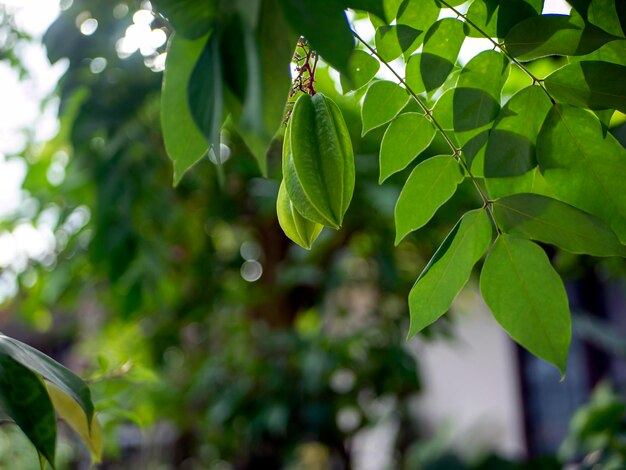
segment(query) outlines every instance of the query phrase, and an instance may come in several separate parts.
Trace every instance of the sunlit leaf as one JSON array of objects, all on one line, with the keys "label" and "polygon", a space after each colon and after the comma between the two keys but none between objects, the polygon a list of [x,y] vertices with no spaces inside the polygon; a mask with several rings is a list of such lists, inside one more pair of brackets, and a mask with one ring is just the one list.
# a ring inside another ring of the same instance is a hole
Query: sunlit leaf
[{"label": "sunlit leaf", "polygon": [[440,7],[436,0],[421,0],[417,2],[413,0],[404,0],[400,5],[397,16],[397,24],[402,25],[406,25],[416,30],[423,31],[427,30],[438,18],[440,11]]},{"label": "sunlit leaf", "polygon": [[371,130],[388,122],[395,117],[408,102],[409,96],[405,89],[395,83],[388,81],[376,81],[370,85],[365,95],[361,111],[362,123],[362,136]]},{"label": "sunlit leaf", "polygon": [[537,136],[543,122],[551,107],[551,102],[540,86],[531,86],[525,88],[514,95],[501,110],[490,132],[485,154],[484,173],[485,177],[502,177],[519,176],[529,171],[537,165],[536,154],[536,146]]},{"label": "sunlit leaf", "polygon": [[421,69],[423,82],[427,91],[437,88],[443,84],[453,68],[458,56],[460,49],[465,38],[464,23],[454,18],[445,18],[433,24],[426,33],[421,59]]},{"label": "sunlit leaf", "polygon": [[101,428],[98,420],[96,416],[91,420],[90,426],[84,413],[76,401],[59,388],[50,382],[45,383],[48,393],[56,411],[61,418],[76,432],[88,448],[94,463],[101,463],[102,455],[102,441]]},{"label": "sunlit leaf", "polygon": [[349,61],[349,76],[350,80],[346,80],[345,74],[341,74],[341,83],[343,92],[345,93],[352,90],[356,90],[364,86],[369,83],[378,71],[380,67],[379,61],[363,50],[355,50],[352,55]]},{"label": "sunlit leaf", "polygon": [[463,180],[464,176],[458,163],[452,156],[436,156],[426,160],[415,167],[404,186],[397,202],[395,210],[396,234],[395,241],[396,245],[409,233],[422,227],[433,217],[438,208],[453,196],[458,186]]},{"label": "sunlit leaf", "polygon": [[392,174],[405,168],[409,163],[429,146],[433,139],[436,133],[434,126],[424,115],[417,113],[404,113],[393,120],[386,130],[382,140],[380,152],[380,171],[379,184]]}]

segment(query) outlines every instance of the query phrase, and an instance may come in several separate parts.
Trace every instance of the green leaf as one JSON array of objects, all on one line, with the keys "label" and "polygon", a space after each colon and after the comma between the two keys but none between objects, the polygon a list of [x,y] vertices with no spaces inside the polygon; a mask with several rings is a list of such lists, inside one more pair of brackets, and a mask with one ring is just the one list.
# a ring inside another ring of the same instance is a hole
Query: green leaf
[{"label": "green leaf", "polygon": [[207,153],[208,143],[196,125],[191,115],[187,99],[187,84],[196,63],[207,41],[207,36],[196,40],[186,40],[182,36],[174,35],[169,43],[163,82],[161,98],[161,123],[165,148],[174,166],[174,185],[178,184],[187,170],[200,160]]},{"label": "green leaf", "polygon": [[396,233],[395,242],[396,246],[409,233],[422,227],[433,217],[438,208],[451,198],[456,191],[457,187],[464,179],[463,172],[453,156],[437,156],[426,160],[415,167],[403,188],[396,205],[395,212]]},{"label": "green leaf", "polygon": [[[588,14],[587,18],[589,22],[612,34],[624,37],[624,31],[620,22],[620,16],[618,12],[618,7],[624,13],[626,13],[626,9],[623,4],[623,0],[592,0],[587,12]],[[620,7],[617,6],[621,3]]]},{"label": "green leaf", "polygon": [[169,21],[175,30],[177,34],[191,40],[198,39],[205,35],[212,29],[218,8],[218,0],[206,0],[202,1],[194,0],[156,0],[155,5],[159,12],[163,14]]},{"label": "green leaf", "polygon": [[[485,0],[473,2],[468,10],[467,15],[468,19],[478,26],[491,37],[504,38],[513,26],[528,18],[540,15],[543,7],[543,0]],[[483,35],[474,28],[470,28],[470,37],[483,37]]]},{"label": "green leaf", "polygon": [[102,459],[102,434],[100,425],[96,416],[91,420],[91,424],[89,425],[85,415],[77,402],[55,385],[51,383],[45,383],[48,393],[56,411],[61,418],[79,435],[89,450],[93,463],[100,463]]},{"label": "green leaf", "polygon": [[491,242],[492,236],[492,227],[488,216],[483,208],[467,212],[452,230],[419,276],[409,295],[410,320],[409,338],[413,336],[427,326],[433,323],[447,311],[455,298],[468,281],[474,266],[487,250]]},{"label": "green leaf", "polygon": [[421,0],[417,2],[413,0],[404,0],[399,8],[397,16],[397,24],[410,26],[412,28],[419,31],[426,31],[438,18],[441,9],[438,3],[434,0]]},{"label": "green leaf", "polygon": [[519,176],[529,171],[537,165],[536,154],[536,142],[541,126],[551,107],[550,100],[541,88],[533,85],[525,88],[514,95],[506,104],[500,112],[490,133],[485,154],[484,173],[485,177],[502,177]]},{"label": "green leaf", "polygon": [[550,197],[556,197],[554,191],[545,180],[537,166],[530,171],[522,175],[514,177],[486,178],[485,181],[488,192],[491,198],[498,198],[518,193],[528,193],[539,194]]},{"label": "green leaf", "polygon": [[433,24],[428,30],[425,37],[421,61],[421,70],[423,82],[427,91],[437,88],[443,84],[453,68],[456,61],[465,37],[464,28],[464,23],[454,18],[444,18]]},{"label": "green leaf", "polygon": [[496,117],[500,109],[499,101],[496,100],[479,88],[463,88],[459,87],[454,90],[453,111],[454,121],[454,130],[458,132],[469,131],[478,129],[492,122]]},{"label": "green leaf", "polygon": [[354,41],[344,9],[340,2],[329,0],[279,0],[285,15],[296,34],[303,36],[307,39],[313,49],[317,51],[329,64],[342,73],[348,73],[348,65],[349,59],[354,49]]},{"label": "green leaf", "polygon": [[4,335],[0,334],[0,352],[9,355],[16,361],[39,374],[48,381],[54,384],[75,400],[81,407],[87,418],[90,423],[94,412],[94,407],[91,398],[91,393],[87,385],[76,375],[68,369],[44,354],[24,343]]},{"label": "green leaf", "polygon": [[266,156],[274,136],[283,122],[285,107],[291,83],[290,64],[293,53],[293,46],[298,39],[284,33],[287,29],[286,21],[277,5],[277,0],[265,0],[262,4],[258,20],[258,26],[254,32],[248,31],[242,36],[246,44],[238,50],[233,50],[224,57],[223,63],[236,61],[235,57],[242,56],[240,60],[244,60],[244,72],[235,73],[243,78],[245,88],[243,108],[231,111],[237,120],[237,130],[256,158],[262,173],[266,175],[267,167]]},{"label": "green leaf", "polygon": [[39,376],[4,352],[0,352],[0,407],[20,428],[32,443],[40,454],[55,468],[56,426],[56,419],[53,407],[43,382]]},{"label": "green leaf", "polygon": [[480,279],[480,289],[484,299],[496,319],[513,339],[533,354],[555,365],[564,377],[571,335],[571,322],[567,296],[561,279],[551,265],[544,251],[533,242],[501,233],[488,256],[483,267]]},{"label": "green leaf", "polygon": [[391,120],[402,110],[409,100],[409,96],[405,89],[395,83],[385,80],[373,82],[369,87],[365,95],[361,111],[362,123],[362,136],[371,130],[384,124]]},{"label": "green leaf", "polygon": [[613,41],[604,45],[592,53],[581,56],[569,57],[569,62],[575,62],[583,60],[588,61],[594,60],[608,62],[622,65],[626,65],[626,40],[621,40],[619,41]]},{"label": "green leaf", "polygon": [[626,247],[622,246],[613,231],[602,221],[574,207],[552,198],[535,194],[515,194],[494,201],[493,209],[495,217],[500,228],[511,235],[552,244],[572,253],[596,256],[626,256]]},{"label": "green leaf", "polygon": [[385,0],[337,0],[344,9],[347,8],[358,10],[374,14],[380,19],[385,19],[385,8],[384,6]]},{"label": "green leaf", "polygon": [[417,53],[410,56],[406,64],[405,79],[408,87],[416,93],[422,93],[426,91],[426,89],[422,79],[421,68],[421,53]]},{"label": "green leaf", "polygon": [[[453,93],[453,127],[469,161],[473,159],[486,141],[486,126],[494,120],[500,108],[500,95],[509,73],[509,62],[503,54],[490,50],[480,53],[470,60],[463,68],[459,76],[458,81]],[[466,144],[471,140],[476,138],[474,145],[481,142],[471,153],[471,158],[468,158],[468,149]]]},{"label": "green leaf", "polygon": [[350,80],[346,80],[346,76],[342,74],[340,77],[342,89],[344,93],[353,90],[357,90],[369,83],[374,77],[379,70],[380,64],[378,60],[363,50],[355,50],[352,55],[349,62],[349,74],[348,76]]},{"label": "green leaf", "polygon": [[550,55],[584,55],[590,53],[609,42],[620,38],[610,34],[595,26],[585,22],[577,15],[570,16],[558,15],[544,15],[530,18],[516,25],[505,38],[505,43],[507,51],[519,60],[526,61]]},{"label": "green leaf", "polygon": [[626,113],[626,66],[600,61],[582,61],[564,66],[545,78],[544,84],[556,101],[596,110],[613,108]]},{"label": "green leaf", "polygon": [[404,0],[383,0],[384,16],[383,20],[384,18],[387,23],[391,23],[397,17],[398,11],[400,7]]},{"label": "green leaf", "polygon": [[377,53],[384,62],[391,62],[402,54],[395,26],[383,25],[375,29],[376,30],[374,39]]},{"label": "green leaf", "polygon": [[422,152],[428,148],[436,133],[435,127],[424,115],[417,113],[404,113],[394,119],[386,130],[382,140],[380,154],[380,172],[379,183],[381,183],[391,175],[403,169],[416,157]]},{"label": "green leaf", "polygon": [[626,242],[626,193],[623,188],[626,177],[626,151],[614,137],[609,133],[604,136],[600,122],[593,114],[585,110],[567,105],[556,105],[551,109],[541,129],[537,143],[537,157],[540,168],[546,180],[553,188],[559,199],[594,215],[608,223],[616,233],[622,243]]},{"label": "green leaf", "polygon": [[224,111],[222,69],[220,57],[218,35],[214,33],[206,44],[192,72],[188,85],[188,105],[195,122],[209,143],[215,154],[217,162],[221,165],[220,156],[220,132]]},{"label": "green leaf", "polygon": [[504,54],[492,50],[488,50],[480,53],[473,57],[462,69],[458,81],[457,86],[467,88],[479,88],[496,101],[500,101],[502,89],[509,75],[509,61]]}]

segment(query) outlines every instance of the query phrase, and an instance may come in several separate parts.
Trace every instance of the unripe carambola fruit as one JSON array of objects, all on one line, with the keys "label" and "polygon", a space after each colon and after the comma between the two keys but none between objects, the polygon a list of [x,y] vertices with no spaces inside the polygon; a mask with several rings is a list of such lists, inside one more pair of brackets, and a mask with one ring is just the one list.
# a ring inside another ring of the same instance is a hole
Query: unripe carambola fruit
[{"label": "unripe carambola fruit", "polygon": [[293,241],[304,248],[309,249],[323,228],[323,225],[317,223],[306,219],[299,214],[294,208],[285,188],[284,180],[282,181],[279,189],[277,201],[277,213],[279,224],[286,235]]},{"label": "unripe carambola fruit", "polygon": [[337,105],[322,93],[318,93],[313,96],[306,94],[300,96],[294,106],[287,129],[283,146],[283,175],[287,192],[295,209],[306,219],[337,229],[341,226],[343,218],[352,198],[355,182],[354,155],[349,134],[341,112]]}]

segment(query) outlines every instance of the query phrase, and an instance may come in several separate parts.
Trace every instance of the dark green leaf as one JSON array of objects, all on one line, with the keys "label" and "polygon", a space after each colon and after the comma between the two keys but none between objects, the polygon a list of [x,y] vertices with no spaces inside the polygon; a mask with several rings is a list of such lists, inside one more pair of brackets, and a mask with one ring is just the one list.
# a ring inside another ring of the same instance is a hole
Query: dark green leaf
[{"label": "dark green leaf", "polygon": [[386,0],[336,0],[344,9],[347,8],[364,11],[375,15],[381,19],[385,19],[385,6]]},{"label": "dark green leaf", "polygon": [[356,90],[364,86],[370,82],[378,71],[380,67],[379,61],[363,50],[355,50],[349,61],[349,72],[350,82],[345,79],[345,75],[342,74],[340,78],[343,92],[346,93],[351,90]]},{"label": "dark green leaf", "polygon": [[571,335],[571,322],[567,296],[562,282],[543,250],[533,242],[505,234],[501,234],[487,257],[483,267],[480,279],[480,289],[484,299],[496,319],[515,341],[535,355],[555,365],[564,376]]},{"label": "dark green leaf", "polygon": [[600,61],[583,61],[567,65],[554,72],[545,79],[545,86],[554,98],[558,101],[565,103],[596,110],[612,108],[626,113],[626,66]]},{"label": "dark green leaf", "polygon": [[453,109],[453,116],[454,130],[460,132],[474,130],[482,127],[492,122],[496,117],[500,108],[499,102],[480,88],[465,88],[459,87],[454,90]]},{"label": "dark green leaf", "polygon": [[427,91],[433,90],[443,84],[453,68],[458,56],[460,49],[465,38],[464,27],[464,23],[456,19],[450,18],[445,18],[438,21],[430,27],[425,36],[421,62],[422,79]]},{"label": "dark green leaf", "polygon": [[618,14],[619,4],[623,7],[623,0],[592,0],[588,10],[588,14],[587,18],[589,22],[599,27],[605,31],[615,35],[624,37],[624,32],[621,24],[620,23],[620,18]]},{"label": "dark green leaf", "polygon": [[466,213],[456,225],[447,237],[419,276],[409,295],[409,303],[411,320],[408,337],[411,337],[435,321],[447,311],[455,298],[468,281],[474,266],[487,250],[492,238],[492,227],[488,216],[483,208]]},{"label": "dark green leaf", "polygon": [[354,41],[343,6],[338,2],[330,0],[280,0],[285,16],[296,34],[304,36],[315,50],[334,68],[343,73],[348,73],[348,65],[349,59],[354,49]]},{"label": "dark green leaf", "polygon": [[209,40],[203,50],[192,72],[188,85],[188,103],[193,118],[215,153],[216,159],[220,165],[220,131],[224,112],[223,95],[222,67],[220,57],[218,39],[218,35],[214,34]]},{"label": "dark green leaf", "polygon": [[388,122],[395,117],[408,102],[409,96],[405,89],[395,83],[388,81],[376,81],[370,85],[365,95],[362,107],[361,113],[363,129],[362,128],[362,136],[371,130]]},{"label": "dark green leaf", "polygon": [[56,428],[56,418],[53,407],[43,382],[39,376],[4,352],[0,352],[0,407],[20,428],[33,444],[39,453],[43,455],[53,468],[55,467]]},{"label": "dark green leaf", "polygon": [[90,424],[94,412],[94,408],[91,398],[91,393],[87,385],[75,374],[60,364],[44,354],[26,344],[12,338],[0,334],[0,352],[8,355],[21,364],[39,374],[48,381],[54,384],[79,403],[85,414]]},{"label": "dark green leaf", "polygon": [[552,198],[535,194],[515,194],[494,201],[494,214],[501,229],[510,234],[525,238],[555,245],[567,251],[578,254],[588,254],[594,256],[626,256],[626,247],[622,246],[614,233],[603,221],[569,205]]},{"label": "dark green leaf", "polygon": [[526,61],[550,55],[584,55],[592,52],[608,42],[619,39],[619,37],[612,35],[589,23],[584,22],[578,15],[571,16],[557,15],[544,15],[530,18],[516,25],[505,38],[505,44],[508,52],[521,61]]},{"label": "dark green leaf", "polygon": [[536,166],[536,146],[537,136],[543,122],[551,107],[551,102],[540,86],[529,86],[515,94],[506,104],[500,112],[490,133],[485,154],[484,175],[488,177],[501,177],[518,176],[527,172]]},{"label": "dark green leaf", "polygon": [[222,62],[233,61],[233,57],[237,55],[245,56],[245,90],[243,108],[240,113],[230,110],[238,116],[237,129],[257,160],[262,173],[266,174],[266,156],[272,140],[284,119],[284,112],[291,82],[290,64],[296,39],[285,33],[287,24],[277,5],[277,0],[265,0],[261,7],[257,29],[252,34],[249,30],[243,37],[248,40],[243,48],[244,54],[239,51],[234,51]]},{"label": "dark green leaf", "polygon": [[379,183],[381,183],[392,174],[405,168],[411,161],[428,147],[432,141],[436,133],[435,129],[431,122],[423,115],[418,113],[404,113],[394,119],[387,129],[383,137],[380,152],[380,172]]},{"label": "dark green leaf", "polygon": [[412,172],[402,190],[395,209],[396,236],[395,241],[396,245],[409,233],[422,227],[433,217],[438,208],[451,198],[456,191],[458,185],[463,181],[464,177],[460,167],[456,160],[451,156],[437,156],[426,160],[418,165]]},{"label": "dark green leaf", "polygon": [[202,1],[192,0],[156,0],[155,5],[158,11],[164,15],[169,21],[178,34],[188,39],[197,39],[205,35],[212,29],[218,8],[218,0],[206,0]]},{"label": "dark green leaf", "polygon": [[208,144],[205,138],[196,125],[190,113],[187,97],[187,87],[191,74],[208,38],[204,37],[192,41],[175,34],[171,39],[169,44],[161,96],[161,122],[165,147],[174,167],[174,185],[178,184],[186,171],[190,168],[206,154],[208,149]]},{"label": "dark green leaf", "polygon": [[575,56],[569,57],[569,62],[575,62],[583,60],[588,61],[595,60],[613,63],[622,65],[626,65],[626,40],[621,40],[617,41],[613,41],[604,45],[592,53],[581,56]]},{"label": "dark green leaf", "polygon": [[626,151],[610,133],[604,136],[600,122],[593,114],[585,110],[567,105],[557,105],[552,108],[545,121],[538,137],[537,146],[537,157],[540,168],[545,178],[561,200],[596,216],[608,223],[616,233],[622,243],[626,242],[626,193],[623,188],[626,177]]}]

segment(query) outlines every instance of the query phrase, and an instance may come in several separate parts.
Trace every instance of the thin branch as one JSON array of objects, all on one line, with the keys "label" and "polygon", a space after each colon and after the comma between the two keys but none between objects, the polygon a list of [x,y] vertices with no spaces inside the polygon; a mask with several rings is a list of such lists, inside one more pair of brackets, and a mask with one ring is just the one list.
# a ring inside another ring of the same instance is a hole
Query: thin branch
[{"label": "thin branch", "polygon": [[463,18],[466,23],[472,27],[485,38],[487,39],[497,48],[510,60],[532,79],[533,83],[539,86],[546,94],[552,103],[553,104],[557,103],[545,87],[543,83],[543,80],[534,75],[529,69],[516,58],[507,51],[504,44],[500,43],[495,40],[479,26],[464,14],[451,5],[445,0],[438,0],[444,5],[460,17]]},{"label": "thin branch", "polygon": [[426,118],[430,120],[452,150],[453,156],[463,168],[469,176],[483,201],[483,207],[486,208],[499,234],[500,230],[493,214],[491,201],[484,191],[471,171],[469,167],[462,157],[462,149],[456,146],[448,134],[434,116],[431,109],[429,109],[419,96],[416,94],[406,82],[389,63],[382,59],[376,50],[370,45],[355,31],[351,30],[354,37],[366,47],[370,52],[374,56],[394,75],[405,88],[412,98],[414,99],[425,114]]}]

